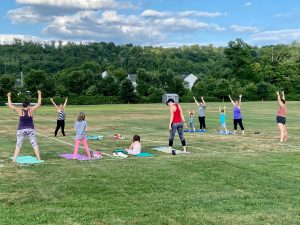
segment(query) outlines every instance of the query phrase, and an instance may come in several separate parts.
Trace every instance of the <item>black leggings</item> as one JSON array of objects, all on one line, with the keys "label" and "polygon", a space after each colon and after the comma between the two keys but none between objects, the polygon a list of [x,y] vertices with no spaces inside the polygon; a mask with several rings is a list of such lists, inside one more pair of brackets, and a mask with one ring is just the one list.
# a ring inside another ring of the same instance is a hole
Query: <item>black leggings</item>
[{"label": "black leggings", "polygon": [[239,124],[239,125],[241,129],[241,130],[245,130],[244,129],[242,121],[242,117],[241,119],[234,119],[234,130],[237,130],[237,124]]},{"label": "black leggings", "polygon": [[200,125],[200,129],[205,129],[206,127],[205,120],[205,116],[201,117],[198,117]]},{"label": "black leggings", "polygon": [[186,146],[186,143],[183,132],[183,123],[172,123],[170,132],[169,141],[169,146],[172,147],[173,145],[174,138],[176,133],[176,129],[177,131],[182,144],[182,146]]},{"label": "black leggings", "polygon": [[65,135],[64,129],[65,125],[65,121],[63,120],[57,120],[57,125],[55,131],[55,138],[57,135],[57,133],[60,128],[61,128],[61,131],[63,135],[64,137]]}]

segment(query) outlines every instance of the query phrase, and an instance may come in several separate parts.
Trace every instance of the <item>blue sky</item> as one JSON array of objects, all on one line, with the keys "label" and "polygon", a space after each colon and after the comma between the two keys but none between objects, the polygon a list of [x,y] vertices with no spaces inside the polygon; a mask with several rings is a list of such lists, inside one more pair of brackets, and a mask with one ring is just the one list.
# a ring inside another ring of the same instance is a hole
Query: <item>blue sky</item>
[{"label": "blue sky", "polygon": [[0,43],[11,41],[16,37],[28,40],[41,41],[58,40],[79,42],[80,41],[95,41],[114,42],[118,44],[132,43],[139,45],[174,46],[197,44],[203,45],[212,44],[216,46],[224,46],[231,40],[241,38],[250,44],[259,46],[271,44],[288,43],[294,41],[300,41],[300,0],[292,0],[279,1],[271,0],[161,0],[2,0],[0,11]]}]

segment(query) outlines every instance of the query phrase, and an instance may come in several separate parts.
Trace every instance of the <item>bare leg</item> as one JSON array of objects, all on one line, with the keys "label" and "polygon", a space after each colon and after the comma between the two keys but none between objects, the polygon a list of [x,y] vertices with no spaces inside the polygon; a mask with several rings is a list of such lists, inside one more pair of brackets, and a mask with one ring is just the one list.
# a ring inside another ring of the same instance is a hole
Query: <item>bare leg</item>
[{"label": "bare leg", "polygon": [[39,147],[37,146],[38,147],[34,147],[34,151],[36,156],[38,160],[41,160],[40,155]]},{"label": "bare leg", "polygon": [[288,134],[286,126],[284,124],[284,141],[285,143],[288,139]]},{"label": "bare leg", "polygon": [[280,123],[277,124],[280,132],[280,142],[283,142],[284,140],[285,134],[284,129],[284,125]]},{"label": "bare leg", "polygon": [[20,149],[20,147],[16,147],[15,150],[13,158],[13,162],[15,163],[18,155],[19,155]]}]

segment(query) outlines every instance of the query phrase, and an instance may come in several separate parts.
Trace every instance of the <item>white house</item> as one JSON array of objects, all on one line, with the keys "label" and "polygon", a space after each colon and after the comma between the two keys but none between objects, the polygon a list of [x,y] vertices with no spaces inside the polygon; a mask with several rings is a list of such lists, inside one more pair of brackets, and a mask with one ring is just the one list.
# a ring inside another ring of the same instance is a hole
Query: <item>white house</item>
[{"label": "white house", "polygon": [[187,74],[189,75],[182,75],[183,80],[187,82],[188,84],[189,89],[190,89],[192,88],[194,84],[198,79],[195,75],[191,74]]},{"label": "white house", "polygon": [[137,74],[128,74],[127,79],[129,79],[131,81],[134,88],[135,90],[137,86]]},{"label": "white house", "polygon": [[108,72],[106,71],[105,71],[101,74],[102,78],[104,78],[108,76]]}]

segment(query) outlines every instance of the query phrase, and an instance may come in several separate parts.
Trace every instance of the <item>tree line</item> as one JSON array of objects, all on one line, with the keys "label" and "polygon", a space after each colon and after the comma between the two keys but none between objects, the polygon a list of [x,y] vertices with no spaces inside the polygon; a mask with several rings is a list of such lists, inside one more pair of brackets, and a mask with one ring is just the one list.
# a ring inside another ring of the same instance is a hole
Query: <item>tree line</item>
[{"label": "tree line", "polygon": [[[300,96],[300,45],[297,41],[287,45],[252,46],[240,39],[230,41],[226,47],[202,46],[196,45],[171,48],[153,47],[149,46],[117,45],[113,43],[102,43],[79,44],[69,43],[63,46],[61,42],[42,43],[24,42],[16,39],[12,45],[0,45],[0,99],[4,103],[7,91],[12,91],[15,98],[23,98],[27,90],[34,94],[38,89],[42,91],[44,97],[61,97],[68,96],[73,100],[73,104],[92,104],[124,102],[160,102],[162,94],[167,92],[180,94],[181,101],[192,101],[192,96],[203,96],[212,101],[221,101],[229,94],[233,95],[243,94],[246,101],[274,99],[275,90],[284,90],[289,99],[297,100]],[[182,75],[191,73],[199,78],[191,90],[183,80]],[[138,74],[136,89],[127,78],[128,74]],[[20,78],[21,71],[24,78],[24,86],[16,85],[16,81]],[[105,70],[108,74],[105,78],[101,75]]]}]

